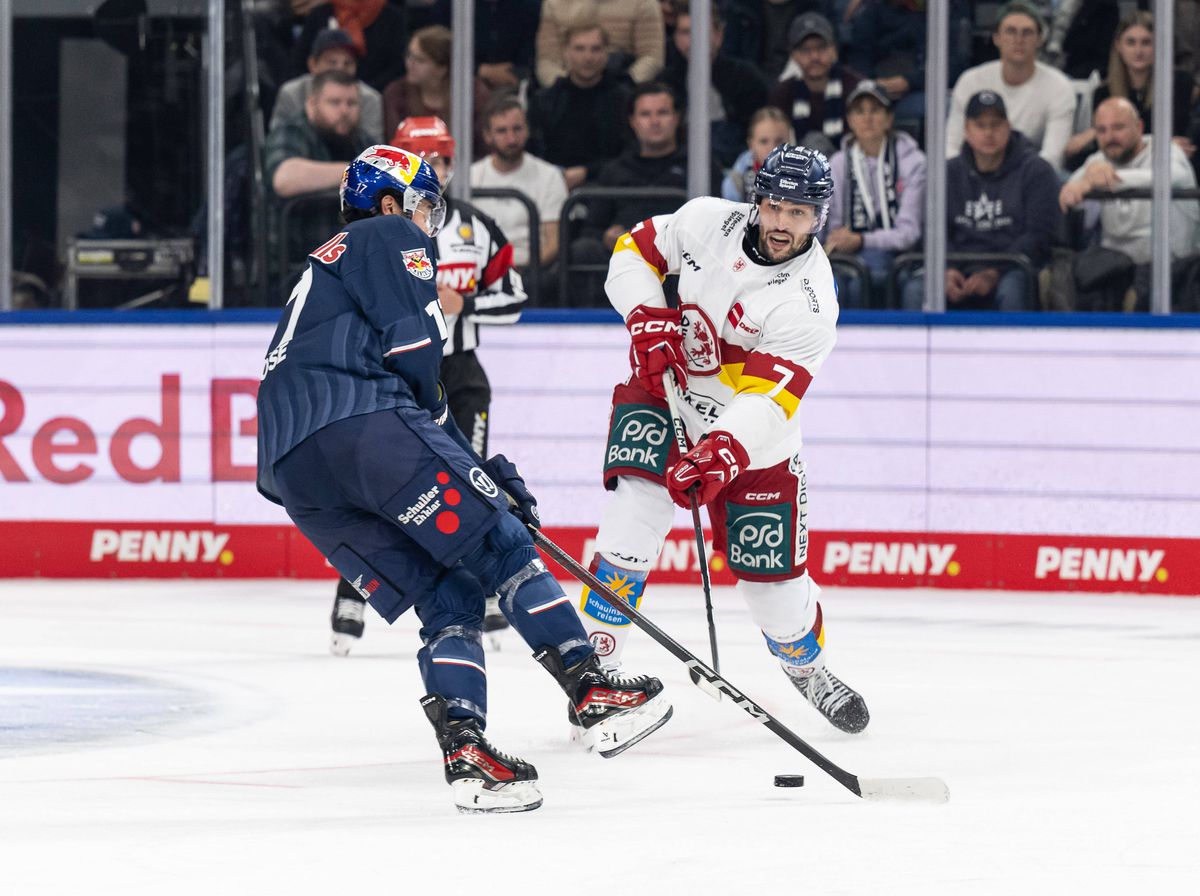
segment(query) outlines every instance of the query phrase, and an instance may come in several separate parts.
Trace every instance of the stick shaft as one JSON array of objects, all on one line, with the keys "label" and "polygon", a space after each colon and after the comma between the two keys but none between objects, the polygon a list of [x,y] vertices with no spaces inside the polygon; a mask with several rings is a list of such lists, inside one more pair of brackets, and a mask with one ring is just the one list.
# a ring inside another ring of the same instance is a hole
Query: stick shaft
[{"label": "stick shaft", "polygon": [[588,586],[593,592],[627,617],[661,646],[678,659],[693,673],[729,698],[749,715],[799,752],[856,796],[863,796],[858,777],[838,766],[790,730],[759,705],[725,680],[718,672],[704,663],[609,588],[574,558],[536,528],[529,527],[535,543],[572,575]]},{"label": "stick shaft", "polygon": [[[719,672],[720,667],[711,591],[710,575],[698,502],[694,491],[689,494],[697,549],[698,560],[701,574],[713,669]],[[677,394],[677,384],[673,372],[669,369],[663,373],[663,385],[677,447],[681,458],[688,450],[685,424],[679,410]]]}]

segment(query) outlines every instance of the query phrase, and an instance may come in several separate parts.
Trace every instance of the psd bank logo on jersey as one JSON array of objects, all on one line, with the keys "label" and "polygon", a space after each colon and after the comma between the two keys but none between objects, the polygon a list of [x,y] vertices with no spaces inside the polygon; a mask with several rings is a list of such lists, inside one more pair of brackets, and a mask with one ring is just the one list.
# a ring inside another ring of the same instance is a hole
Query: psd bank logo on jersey
[{"label": "psd bank logo on jersey", "polygon": [[615,468],[631,467],[663,475],[666,469],[667,449],[666,444],[670,423],[665,410],[650,405],[634,404],[621,404],[614,411],[609,441],[606,451],[605,471]]},{"label": "psd bank logo on jersey", "polygon": [[787,503],[768,505],[740,505],[729,502],[727,514],[727,558],[730,568],[745,573],[768,575],[791,573],[792,568],[793,542],[791,505]]},{"label": "psd bank logo on jersey", "polygon": [[717,336],[717,330],[707,316],[696,304],[682,304],[681,325],[688,373],[703,376],[712,376],[720,370],[720,352]]},{"label": "psd bank logo on jersey", "polygon": [[415,277],[421,280],[431,280],[434,275],[434,267],[432,262],[428,257],[424,248],[402,252],[403,262],[407,271]]}]

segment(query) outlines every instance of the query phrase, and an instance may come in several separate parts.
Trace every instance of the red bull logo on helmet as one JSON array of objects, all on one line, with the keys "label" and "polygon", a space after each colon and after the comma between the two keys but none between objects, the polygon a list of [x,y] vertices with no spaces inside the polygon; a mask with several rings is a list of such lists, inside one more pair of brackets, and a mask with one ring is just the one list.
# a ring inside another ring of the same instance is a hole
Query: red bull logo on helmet
[{"label": "red bull logo on helmet", "polygon": [[382,145],[378,145],[373,147],[360,158],[365,161],[382,170],[387,169],[399,169],[401,179],[410,184],[415,175],[417,166],[413,164],[415,157],[405,151]]}]

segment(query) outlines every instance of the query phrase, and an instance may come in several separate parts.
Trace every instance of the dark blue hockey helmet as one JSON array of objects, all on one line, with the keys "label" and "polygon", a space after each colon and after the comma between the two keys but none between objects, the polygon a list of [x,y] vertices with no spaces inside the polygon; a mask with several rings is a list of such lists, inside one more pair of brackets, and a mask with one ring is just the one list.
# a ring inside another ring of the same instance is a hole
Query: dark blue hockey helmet
[{"label": "dark blue hockey helmet", "polygon": [[[769,153],[755,177],[752,202],[756,209],[762,200],[784,201],[812,205],[817,211],[814,233],[823,228],[827,218],[833,191],[833,180],[831,167],[825,155],[815,149],[784,143]],[[752,213],[750,225],[756,222],[758,216]]]},{"label": "dark blue hockey helmet", "polygon": [[428,218],[431,236],[435,236],[444,222],[446,210],[439,180],[430,164],[415,154],[387,145],[374,145],[364,151],[350,163],[344,174],[340,192],[343,210],[350,208],[372,213],[376,211],[380,194],[388,189],[401,195],[401,205],[405,215],[410,219],[423,201],[430,204]]}]

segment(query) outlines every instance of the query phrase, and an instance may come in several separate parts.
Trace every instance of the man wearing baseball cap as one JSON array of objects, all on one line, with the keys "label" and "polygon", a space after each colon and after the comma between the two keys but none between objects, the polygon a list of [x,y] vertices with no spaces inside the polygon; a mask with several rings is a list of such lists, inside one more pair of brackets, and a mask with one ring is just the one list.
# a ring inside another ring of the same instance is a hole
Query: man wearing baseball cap
[{"label": "man wearing baseball cap", "polygon": [[946,151],[948,158],[957,155],[961,149],[964,133],[964,114],[967,101],[981,91],[991,91],[1002,97],[1011,126],[1020,131],[1058,172],[1063,170],[1065,147],[1072,134],[1076,104],[1075,92],[1068,78],[1060,71],[1037,60],[1037,54],[1045,40],[1045,24],[1038,9],[1031,3],[1015,0],[1000,8],[993,35],[993,42],[999,52],[999,59],[967,70],[960,76],[953,90],[951,107],[946,126]]},{"label": "man wearing baseball cap", "polygon": [[[1036,271],[1049,261],[1050,249],[1060,218],[1057,174],[1026,138],[1010,124],[1004,99],[996,91],[980,90],[965,103],[964,143],[961,154],[946,163],[947,250],[952,253],[1011,253],[1027,256]],[[947,309],[1017,311],[1037,311],[1037,287],[1020,268],[992,262],[949,264],[944,274]],[[911,281],[904,291],[905,308],[920,309],[923,287],[919,278]]]},{"label": "man wearing baseball cap", "polygon": [[[322,71],[339,70],[357,77],[359,51],[351,36],[341,29],[327,29],[316,36],[307,62],[308,72],[284,83],[278,93],[268,129],[274,129],[286,120],[303,116],[313,77]],[[358,84],[360,100],[360,129],[371,143],[383,143],[383,111],[381,93],[359,79]]]},{"label": "man wearing baseball cap", "polygon": [[783,111],[790,119],[799,143],[829,155],[833,154],[845,130],[845,101],[862,76],[838,63],[838,49],[833,27],[825,17],[817,13],[805,13],[796,17],[789,29],[791,56],[789,67],[798,69],[798,74],[779,81],[772,90],[768,102]]},{"label": "man wearing baseball cap", "polygon": [[[903,131],[894,131],[894,107],[885,86],[873,80],[862,80],[849,96],[847,118],[850,133],[843,139],[842,147],[830,161],[835,186],[826,231],[820,242],[827,253],[856,254],[870,272],[870,304],[881,306],[892,261],[897,254],[914,249],[921,239],[927,170],[926,158],[915,139]],[[857,278],[850,277],[840,284],[839,304],[843,307],[864,307],[864,288]]]}]

